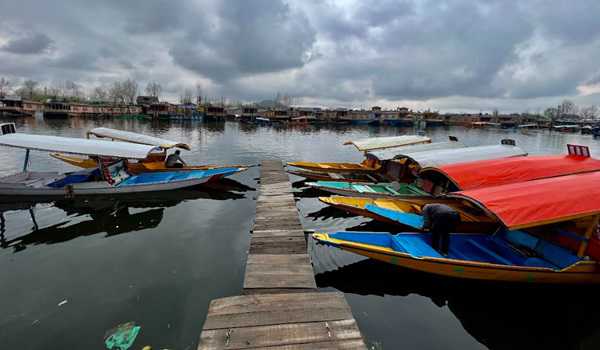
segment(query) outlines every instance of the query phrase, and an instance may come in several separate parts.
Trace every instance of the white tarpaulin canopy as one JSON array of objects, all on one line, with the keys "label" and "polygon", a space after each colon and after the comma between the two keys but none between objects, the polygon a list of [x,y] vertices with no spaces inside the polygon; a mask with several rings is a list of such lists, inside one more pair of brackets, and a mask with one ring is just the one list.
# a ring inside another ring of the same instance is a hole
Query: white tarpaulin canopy
[{"label": "white tarpaulin canopy", "polygon": [[441,142],[420,144],[388,148],[371,151],[366,155],[374,157],[381,161],[394,159],[395,158],[403,158],[405,154],[410,153],[429,151],[458,148],[465,148],[465,145],[463,143],[456,141],[450,141],[446,142]]},{"label": "white tarpaulin canopy", "polygon": [[429,137],[414,135],[403,135],[399,136],[385,137],[380,137],[365,139],[354,141],[348,141],[343,144],[348,145],[352,144],[360,151],[368,151],[376,149],[383,149],[393,147],[404,146],[416,144],[426,143],[430,143],[432,141]]},{"label": "white tarpaulin canopy", "polygon": [[164,149],[174,148],[174,147],[188,150],[192,149],[188,144],[146,135],[133,132],[101,127],[99,128],[94,128],[88,132],[88,136],[91,135],[102,138],[109,138],[115,140],[147,145],[158,146]]},{"label": "white tarpaulin canopy", "polygon": [[436,167],[448,164],[454,163],[493,159],[520,156],[526,156],[527,152],[516,146],[500,144],[501,145],[491,145],[437,150],[409,153],[404,154],[402,158],[407,158],[419,164],[422,169],[429,167]]},{"label": "white tarpaulin canopy", "polygon": [[158,147],[124,142],[115,142],[100,140],[94,140],[78,138],[73,138],[53,136],[16,133],[0,135],[0,145],[35,150],[85,155],[102,156],[109,157],[135,159],[144,159],[148,157],[149,153],[158,150]]}]

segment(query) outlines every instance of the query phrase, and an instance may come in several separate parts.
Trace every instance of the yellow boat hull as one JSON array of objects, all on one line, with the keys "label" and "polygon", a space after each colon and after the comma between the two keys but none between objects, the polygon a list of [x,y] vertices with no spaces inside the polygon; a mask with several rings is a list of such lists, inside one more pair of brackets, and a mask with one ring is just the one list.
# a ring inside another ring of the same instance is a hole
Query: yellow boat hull
[{"label": "yellow boat hull", "polygon": [[309,162],[288,162],[287,165],[312,171],[326,173],[373,173],[377,172],[381,170],[381,164],[376,164],[372,166],[362,163],[331,163]]},{"label": "yellow boat hull", "polygon": [[[240,165],[209,165],[189,166],[185,166],[181,168],[167,168],[165,165],[163,160],[151,161],[143,161],[135,163],[128,163],[128,170],[132,173],[134,173],[164,171],[174,171],[205,170],[222,168],[227,167],[233,167],[242,168],[242,171],[247,169],[247,167]],[[77,167],[89,169],[96,168],[98,165],[96,159],[69,156],[57,153],[52,153],[51,156],[62,161]]]},{"label": "yellow boat hull", "polygon": [[511,266],[479,262],[452,259],[427,257],[417,258],[405,253],[397,252],[391,249],[366,244],[344,241],[330,238],[328,234],[313,234],[313,238],[322,243],[328,244],[350,252],[383,262],[417,271],[454,278],[490,281],[560,284],[593,284],[600,283],[600,265],[593,261],[581,261],[562,270],[555,270],[547,268],[515,266]]},{"label": "yellow boat hull", "polygon": [[[329,197],[318,197],[321,202],[356,215],[371,218],[375,220],[389,224],[398,225],[406,227],[398,222],[372,212],[366,209],[366,205],[373,204],[383,208],[405,213],[420,214],[423,206],[428,203],[426,200],[418,199],[414,200],[380,199],[338,196],[333,196]],[[461,214],[461,221],[456,231],[470,233],[483,233],[492,232],[496,229],[498,224],[496,220],[486,215],[475,215],[471,212],[472,208],[466,207],[464,201],[452,199],[438,199],[432,202],[450,205]]]}]

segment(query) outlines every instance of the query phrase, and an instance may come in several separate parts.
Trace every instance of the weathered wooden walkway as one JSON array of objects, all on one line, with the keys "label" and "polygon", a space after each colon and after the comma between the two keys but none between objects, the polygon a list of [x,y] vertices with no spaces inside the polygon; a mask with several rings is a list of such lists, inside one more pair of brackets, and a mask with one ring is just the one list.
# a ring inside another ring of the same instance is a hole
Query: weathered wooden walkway
[{"label": "weathered wooden walkway", "polygon": [[243,295],[218,299],[211,302],[200,339],[199,349],[253,349],[260,348],[288,350],[313,349],[367,349],[348,305],[342,293],[316,291],[316,284],[303,230],[298,214],[289,180],[281,161],[263,161],[261,165],[261,177],[260,194],[257,200],[256,218],[251,240],[244,281]]}]

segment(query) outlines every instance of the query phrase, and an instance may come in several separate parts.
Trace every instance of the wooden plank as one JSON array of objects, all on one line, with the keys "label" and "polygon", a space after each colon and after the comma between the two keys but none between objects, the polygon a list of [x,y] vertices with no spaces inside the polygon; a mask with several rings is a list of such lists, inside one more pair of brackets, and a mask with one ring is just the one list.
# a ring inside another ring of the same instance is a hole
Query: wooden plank
[{"label": "wooden plank", "polygon": [[282,237],[300,237],[305,238],[306,236],[303,230],[283,230],[275,229],[273,230],[254,230],[252,233],[252,239],[259,238]]},{"label": "wooden plank", "polygon": [[240,313],[260,311],[278,310],[286,308],[311,307],[332,307],[336,306],[349,308],[342,292],[316,292],[314,293],[305,293],[301,295],[271,295],[247,297],[248,296],[237,296],[221,298],[211,301],[208,312],[210,314],[225,314]]},{"label": "wooden plank", "polygon": [[275,294],[297,294],[297,295],[309,292],[313,292],[317,290],[316,288],[260,288],[254,289],[250,288],[242,289],[242,294],[250,296],[251,295]]},{"label": "wooden plank", "polygon": [[253,254],[249,255],[247,260],[247,264],[281,264],[285,263],[294,264],[310,264],[310,260],[309,255],[305,253],[306,254],[293,254],[285,256],[274,254]]},{"label": "wooden plank", "polygon": [[254,244],[250,246],[249,253],[252,254],[296,254],[305,252],[307,248],[306,245],[293,244],[289,243],[274,243],[272,244]]},{"label": "wooden plank", "polygon": [[[207,330],[267,325],[276,325],[280,324],[327,321],[340,320],[352,318],[351,312],[347,309],[331,307],[324,307],[322,308],[310,308],[288,309],[265,311],[260,311],[238,314],[209,315],[203,329]],[[280,294],[265,294],[268,295],[282,295]],[[301,293],[296,295],[301,295],[306,293]]]},{"label": "wooden plank", "polygon": [[256,289],[260,288],[267,289],[279,289],[277,288],[290,289],[301,288],[312,289],[316,289],[316,283],[312,272],[296,273],[292,273],[289,271],[280,271],[280,273],[269,273],[261,269],[254,270],[247,267],[243,287],[245,289]]},{"label": "wooden plank", "polygon": [[230,329],[208,330],[202,332],[199,349],[220,349],[225,347],[228,349],[247,349],[261,347],[308,344],[322,342],[329,342],[347,340],[358,340],[362,339],[355,320],[349,318],[348,320],[285,324],[265,326],[246,327]]},{"label": "wooden plank", "polygon": [[268,350],[368,350],[363,340],[361,338],[360,340],[356,339],[357,340],[348,340],[329,342],[331,341],[325,342],[298,344],[277,346],[269,347]]}]

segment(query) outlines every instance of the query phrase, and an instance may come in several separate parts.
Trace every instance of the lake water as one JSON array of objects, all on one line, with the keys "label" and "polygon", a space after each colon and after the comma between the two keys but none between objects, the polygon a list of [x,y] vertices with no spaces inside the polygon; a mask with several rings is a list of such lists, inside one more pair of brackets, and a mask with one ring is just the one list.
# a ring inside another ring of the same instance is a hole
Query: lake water
[{"label": "lake water", "polygon": [[[210,299],[240,294],[255,205],[258,169],[252,168],[222,182],[218,188],[177,191],[167,195],[38,204],[32,208],[17,204],[1,204],[2,218],[0,229],[0,348],[5,349],[103,349],[105,332],[131,320],[142,328],[132,349],[150,345],[154,349],[195,349]],[[316,245],[310,240],[309,245],[319,289],[344,291],[369,345],[379,349],[515,349],[523,348],[596,349],[600,346],[600,288],[588,287],[511,286],[477,283],[437,278],[369,260],[335,249]],[[182,154],[189,163],[255,164],[264,159],[329,161],[360,161],[363,156],[351,146],[342,146],[343,141],[352,139],[413,133],[410,129],[379,127],[312,127],[292,128],[254,127],[231,122],[216,124],[170,122],[65,120],[61,121],[38,121],[27,119],[16,121],[19,132],[82,137],[89,128],[103,126],[129,130],[191,143],[193,151]],[[567,143],[589,145],[593,155],[600,155],[600,142],[588,136],[537,131],[525,133],[501,130],[481,130],[453,127],[428,129],[426,134],[436,141],[442,141],[452,134],[468,145],[494,144],[503,138],[512,138],[529,153],[564,153]],[[317,201],[318,194],[304,188],[297,177],[293,177],[305,229],[330,231],[348,229],[387,231],[391,228],[327,208]],[[5,175],[21,170],[24,151],[2,147],[0,174]],[[71,170],[75,169],[41,152],[32,152],[30,170]]]}]

